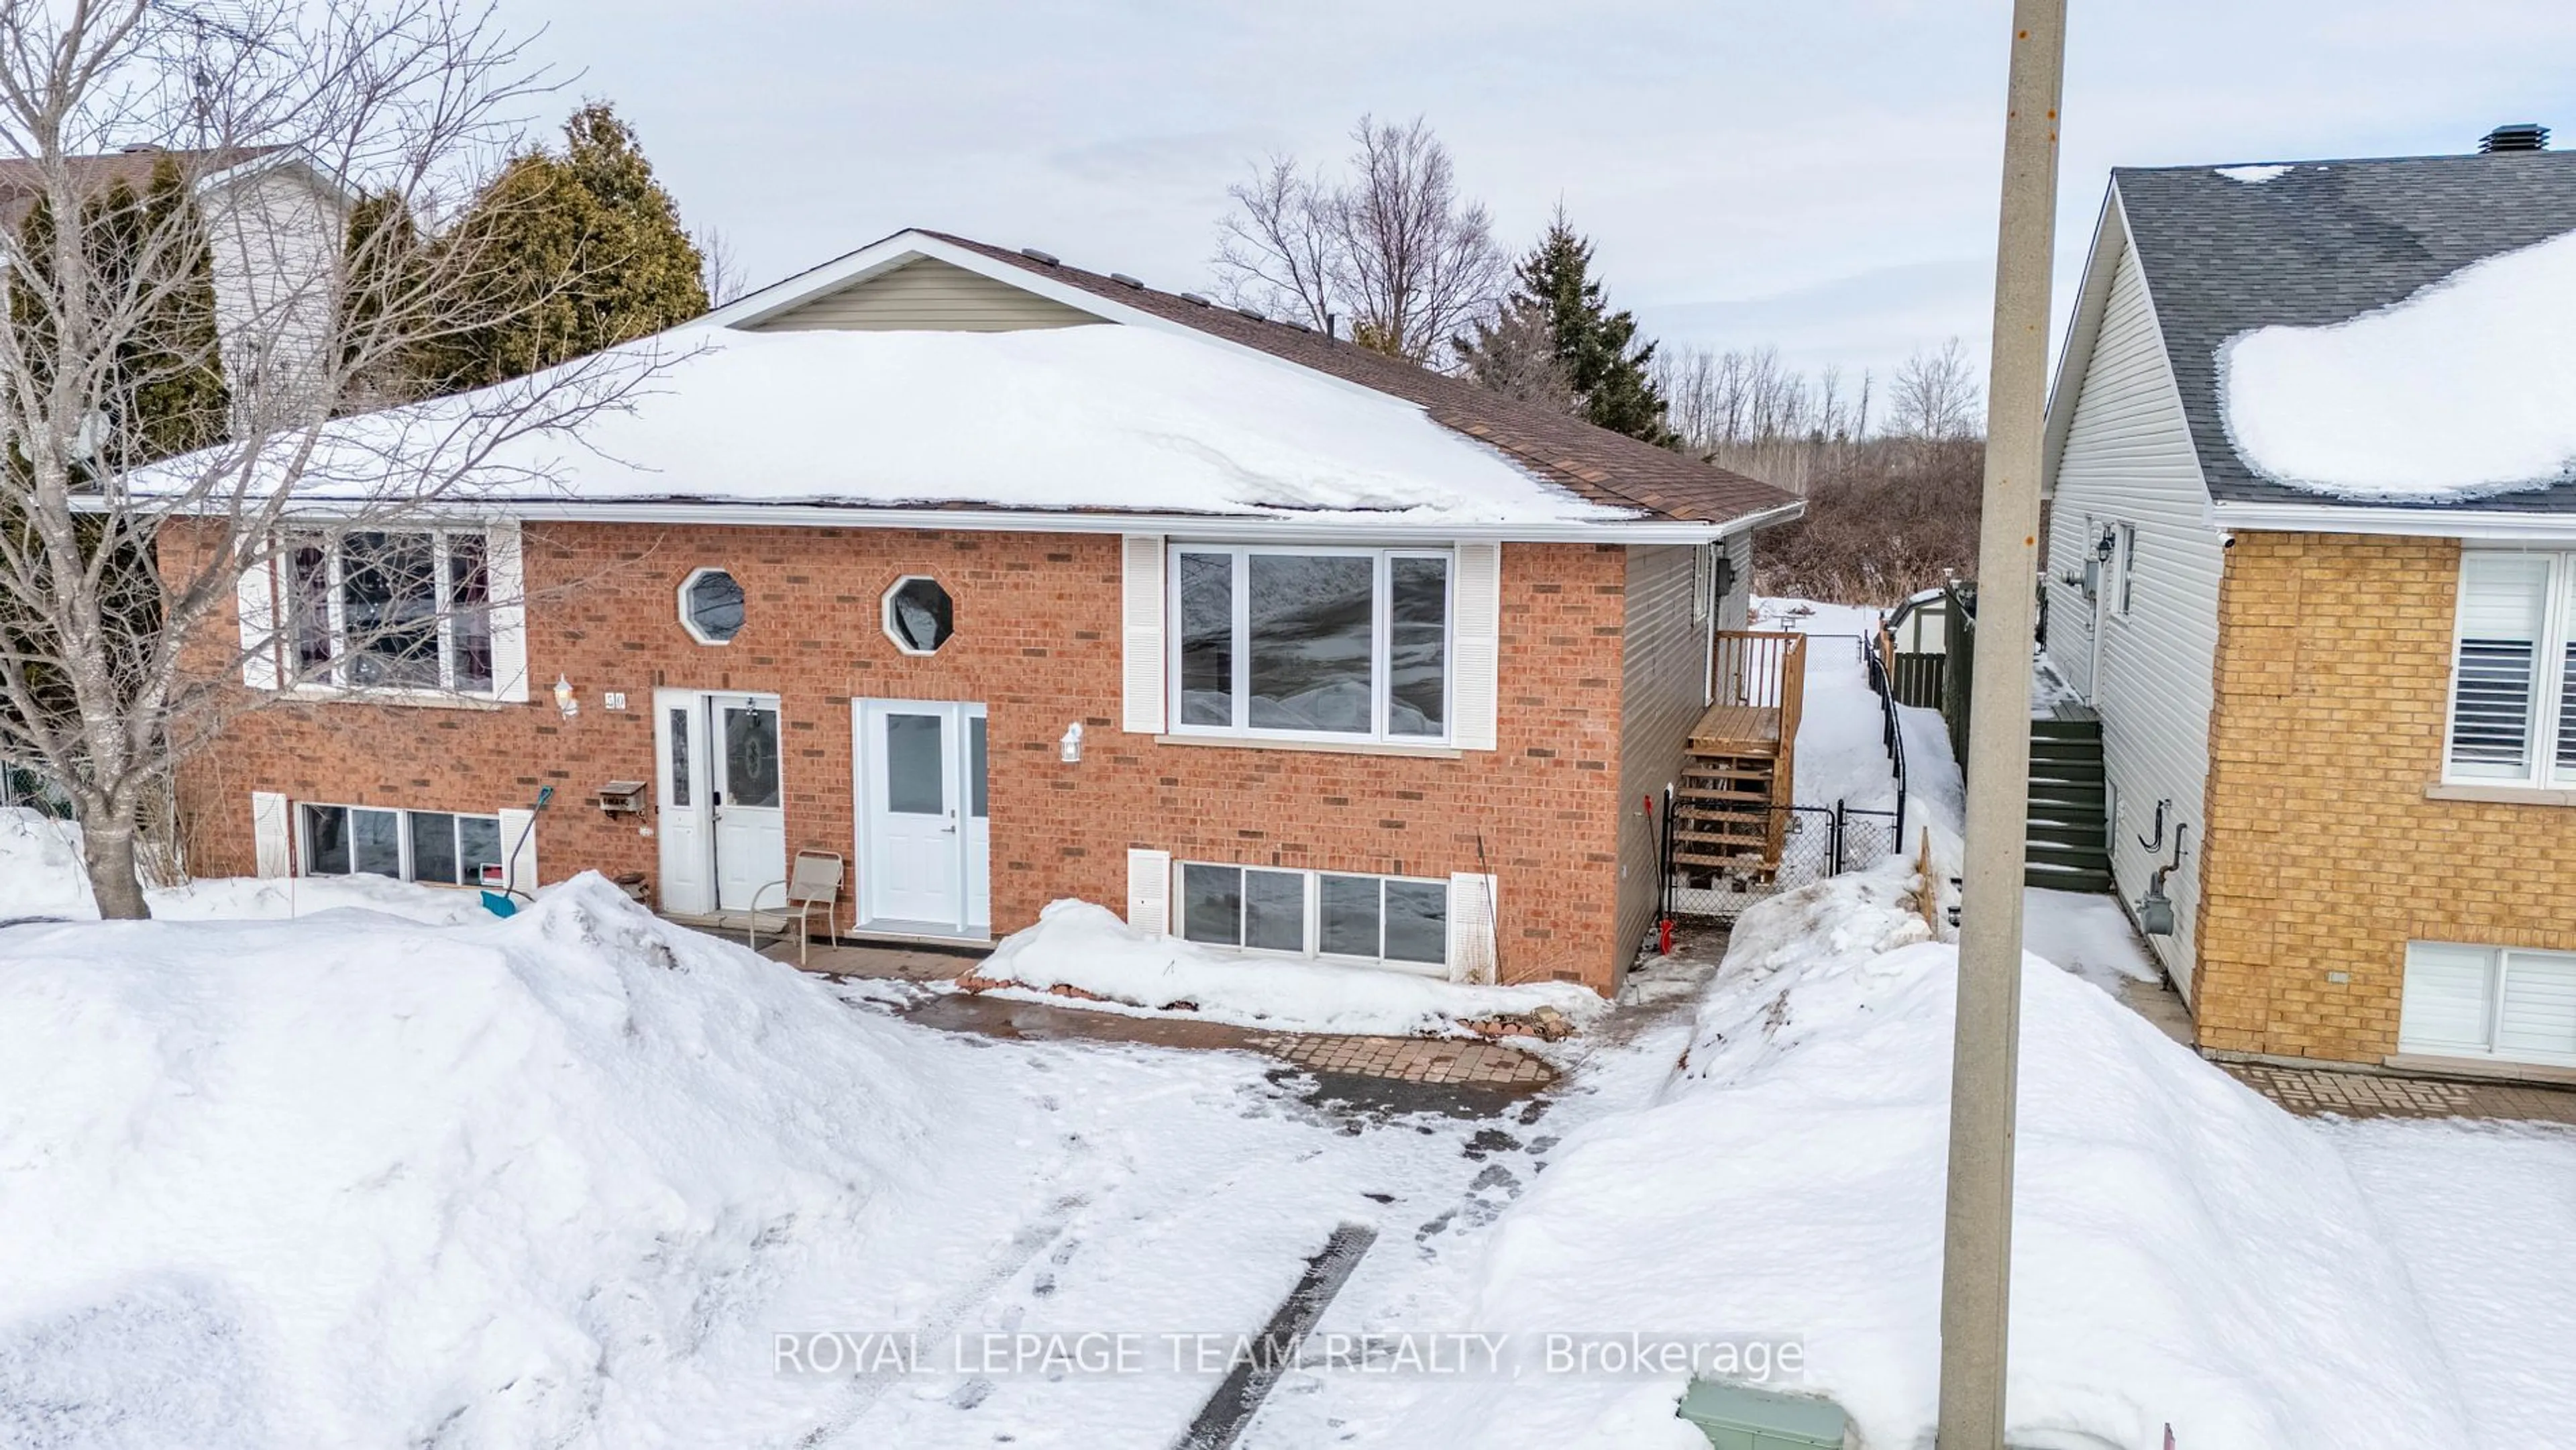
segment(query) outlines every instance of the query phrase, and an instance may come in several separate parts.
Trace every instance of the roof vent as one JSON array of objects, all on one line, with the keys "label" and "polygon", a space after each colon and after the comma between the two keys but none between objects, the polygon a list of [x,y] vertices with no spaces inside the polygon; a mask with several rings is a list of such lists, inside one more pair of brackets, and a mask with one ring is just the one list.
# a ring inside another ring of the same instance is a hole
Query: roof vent
[{"label": "roof vent", "polygon": [[121,146],[120,151],[124,154],[150,154],[160,152],[163,148],[155,144],[149,143],[134,143]]},{"label": "roof vent", "polygon": [[1114,272],[1108,275],[1110,280],[1133,289],[1142,290],[1145,285],[1140,279],[1128,274]]},{"label": "roof vent", "polygon": [[2480,140],[2479,149],[2481,154],[2544,151],[2548,149],[2549,128],[2536,123],[2515,123],[2497,126]]},{"label": "roof vent", "polygon": [[1036,248],[1021,248],[1019,254],[1047,266],[1058,266],[1061,260],[1055,255]]},{"label": "roof vent", "polygon": [[1208,307],[1213,305],[1209,298],[1194,292],[1184,292],[1178,295],[1183,300],[1202,307]]},{"label": "roof vent", "polygon": [[1265,315],[1256,308],[1248,307],[1238,307],[1234,309],[1241,315],[1247,318],[1258,321],[1267,321]]}]

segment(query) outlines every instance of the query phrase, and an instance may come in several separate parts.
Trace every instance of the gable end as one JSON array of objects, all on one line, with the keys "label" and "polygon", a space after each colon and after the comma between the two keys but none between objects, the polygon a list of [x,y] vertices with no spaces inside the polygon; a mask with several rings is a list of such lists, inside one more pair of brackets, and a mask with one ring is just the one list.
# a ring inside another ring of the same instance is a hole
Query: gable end
[{"label": "gable end", "polygon": [[1105,319],[1012,285],[930,257],[916,257],[893,267],[875,272],[745,325],[748,331],[896,331],[901,330],[997,332],[1096,324]]}]

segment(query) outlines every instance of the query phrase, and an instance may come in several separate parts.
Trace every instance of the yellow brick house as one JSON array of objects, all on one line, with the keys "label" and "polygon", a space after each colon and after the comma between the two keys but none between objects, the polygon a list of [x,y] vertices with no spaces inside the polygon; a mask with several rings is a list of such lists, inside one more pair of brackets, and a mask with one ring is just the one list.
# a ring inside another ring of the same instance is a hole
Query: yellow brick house
[{"label": "yellow brick house", "polygon": [[2473,155],[2113,171],[2050,402],[2045,480],[2051,501],[2045,660],[2102,720],[2104,830],[2118,890],[2151,934],[2207,1054],[2576,1081],[2576,155],[2547,151],[2544,129],[2499,127]]}]

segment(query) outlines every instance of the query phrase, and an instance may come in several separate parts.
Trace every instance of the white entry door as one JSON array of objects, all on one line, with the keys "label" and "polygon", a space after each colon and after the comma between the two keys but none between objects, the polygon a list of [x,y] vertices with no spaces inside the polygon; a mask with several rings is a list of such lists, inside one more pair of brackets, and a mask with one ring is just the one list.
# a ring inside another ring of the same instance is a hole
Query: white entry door
[{"label": "white entry door", "polygon": [[986,791],[986,709],[982,704],[881,700],[855,701],[858,892],[863,927],[920,934],[981,937],[989,933],[989,834]]},{"label": "white entry door", "polygon": [[664,912],[701,915],[715,909],[706,699],[699,691],[657,690],[655,700],[660,901]]},{"label": "white entry door", "polygon": [[772,696],[712,695],[708,697],[713,772],[710,793],[713,821],[714,873],[718,909],[776,908],[783,903],[785,871],[782,771],[778,701]]}]

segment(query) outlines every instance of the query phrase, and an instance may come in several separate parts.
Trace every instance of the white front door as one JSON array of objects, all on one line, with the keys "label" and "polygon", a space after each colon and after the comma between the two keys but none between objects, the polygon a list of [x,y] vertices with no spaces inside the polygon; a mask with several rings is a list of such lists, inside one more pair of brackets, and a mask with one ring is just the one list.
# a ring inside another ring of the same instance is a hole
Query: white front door
[{"label": "white front door", "polygon": [[704,914],[715,909],[706,698],[697,691],[657,690],[654,697],[657,774],[657,822],[660,868],[660,900],[663,911],[684,914]]},{"label": "white front door", "polygon": [[778,702],[774,696],[709,695],[714,873],[718,909],[777,908],[783,904],[785,871],[782,770]]},{"label": "white front door", "polygon": [[860,924],[882,930],[979,937],[989,931],[989,842],[985,781],[986,708],[980,704],[881,700],[854,701]]}]

